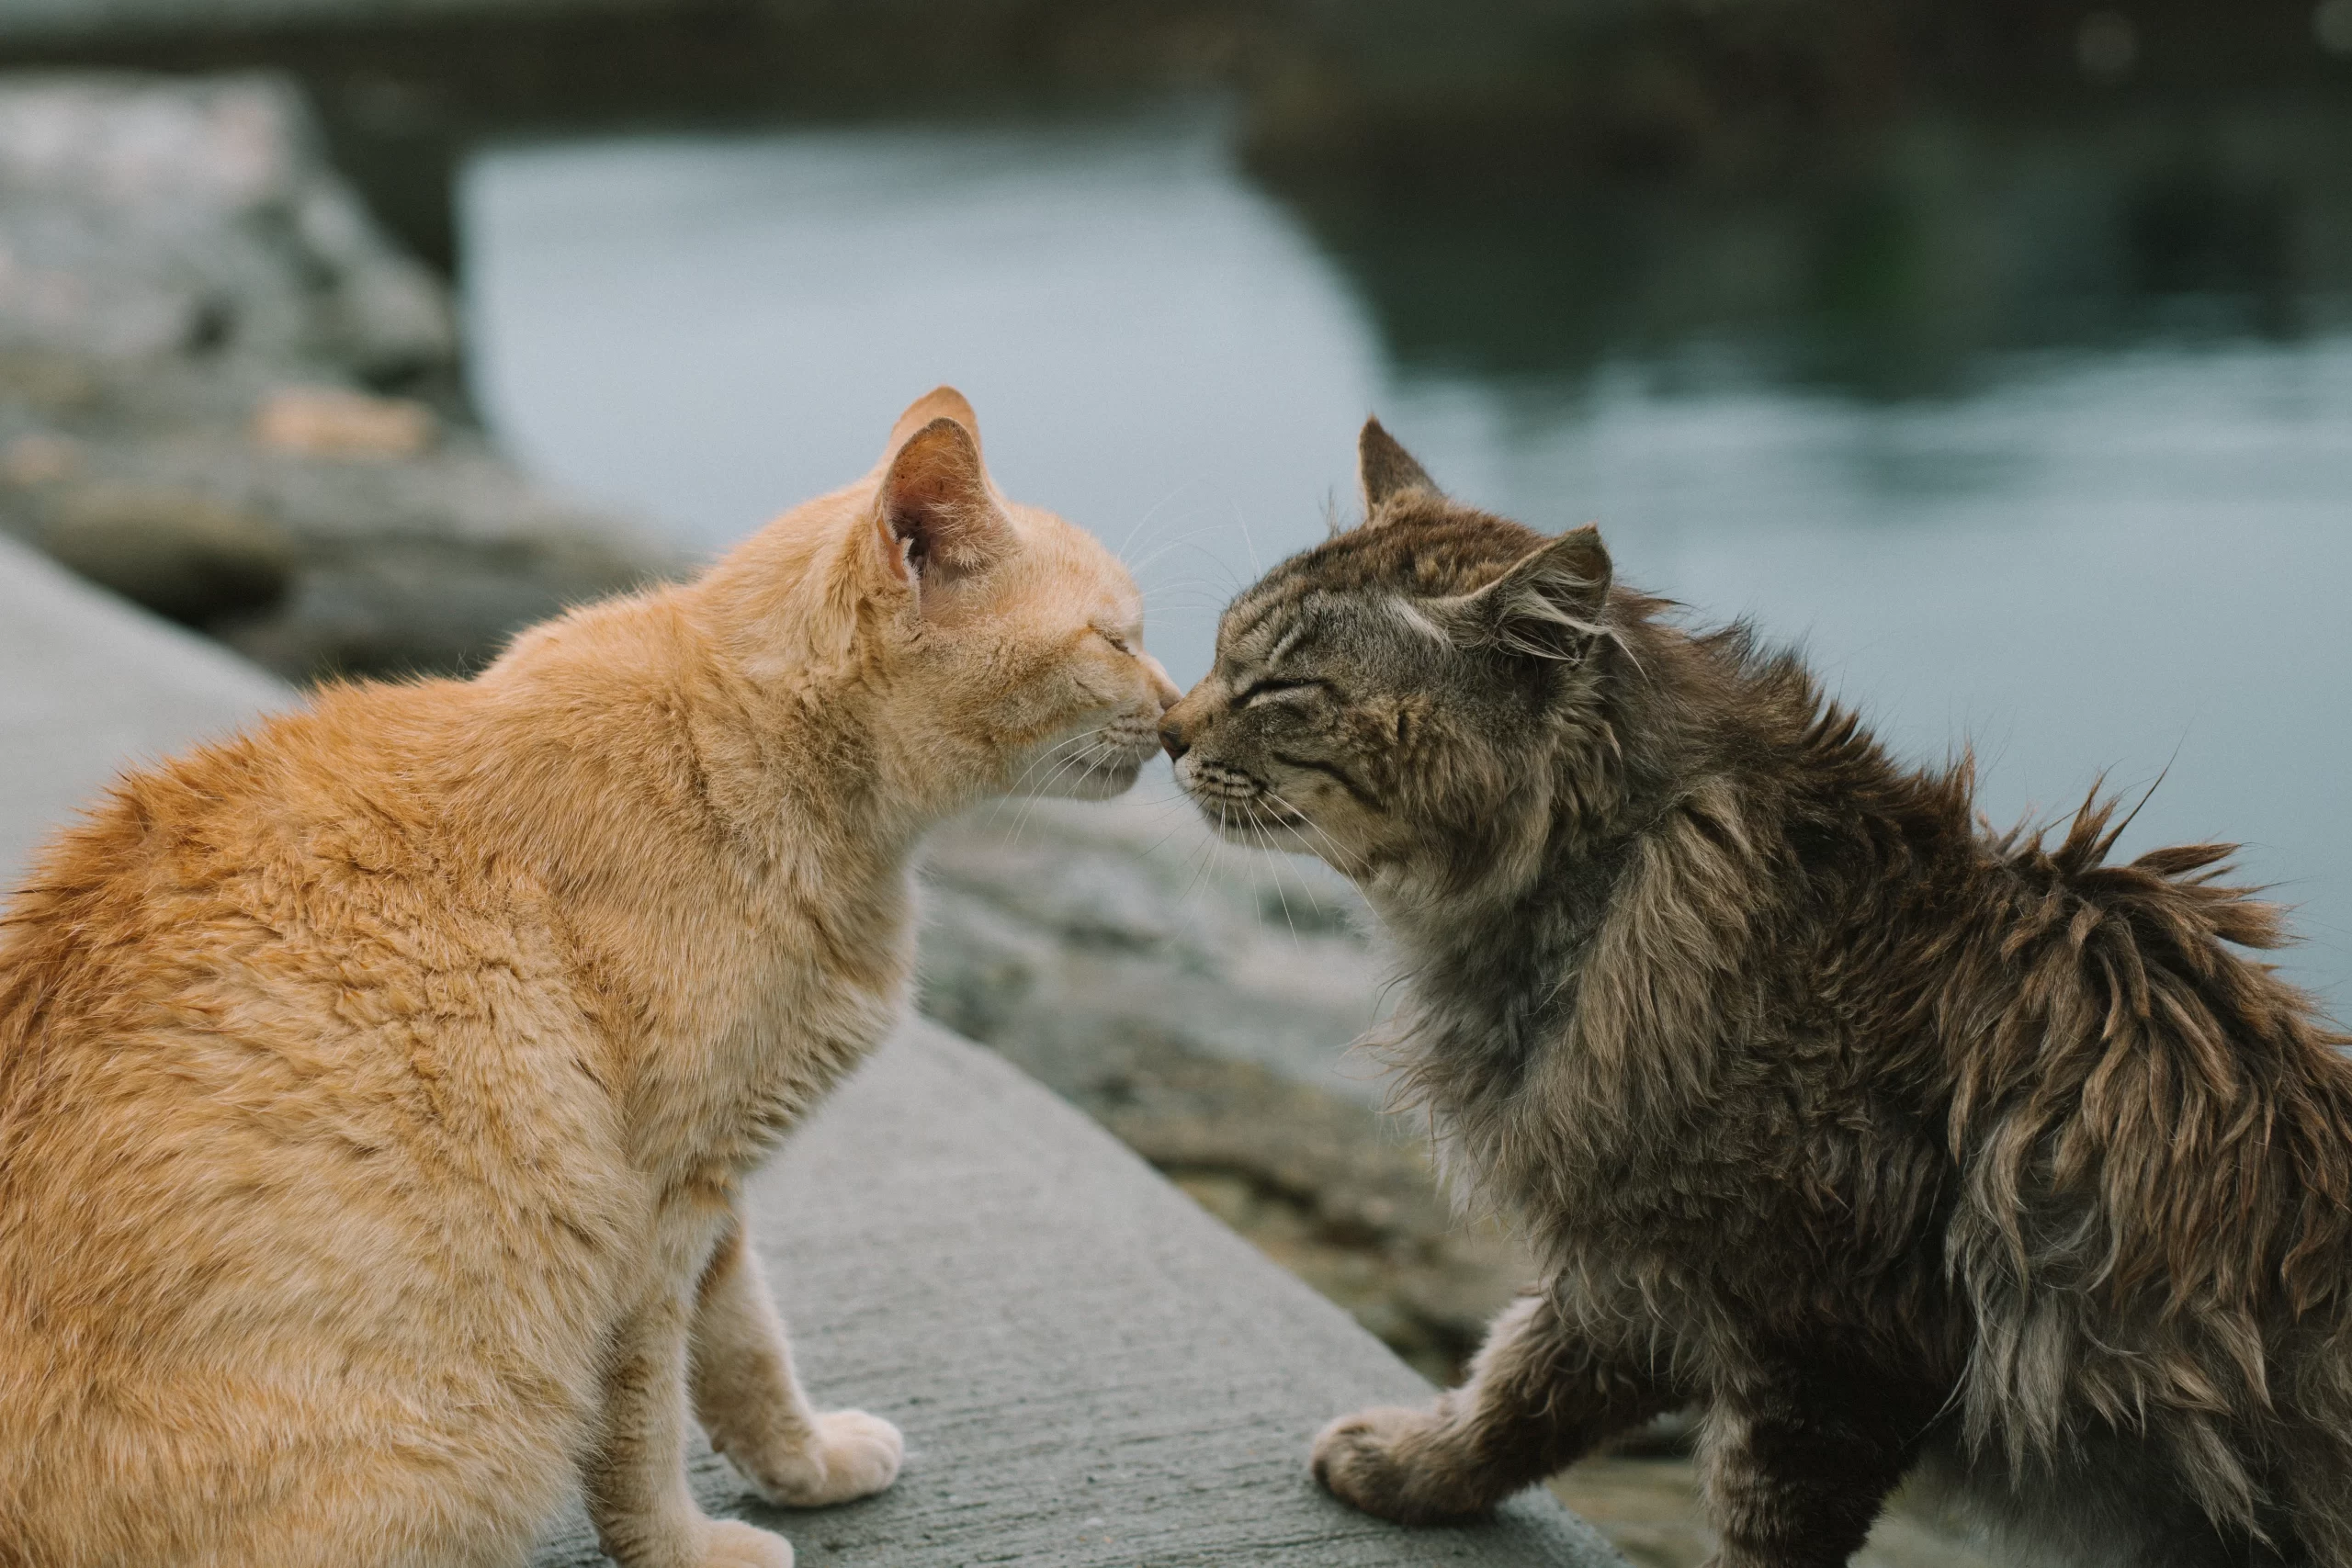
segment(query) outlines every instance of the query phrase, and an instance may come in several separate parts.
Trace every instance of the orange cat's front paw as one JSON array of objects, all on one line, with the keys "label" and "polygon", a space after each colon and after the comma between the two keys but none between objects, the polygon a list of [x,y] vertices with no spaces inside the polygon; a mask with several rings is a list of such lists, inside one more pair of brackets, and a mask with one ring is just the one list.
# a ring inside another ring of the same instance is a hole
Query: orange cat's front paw
[{"label": "orange cat's front paw", "polygon": [[1378,1406],[1333,1421],[1315,1438],[1311,1461],[1314,1478],[1340,1499],[1367,1513],[1400,1524],[1426,1524],[1464,1517],[1479,1511],[1431,1441],[1442,1425],[1433,1411]]},{"label": "orange cat's front paw", "polygon": [[902,1436],[891,1423],[861,1411],[848,1410],[816,1416],[813,1433],[797,1449],[773,1445],[765,1452],[746,1455],[728,1454],[768,1501],[786,1506],[810,1507],[837,1504],[881,1491],[890,1485],[899,1471],[904,1450]]},{"label": "orange cat's front paw", "polygon": [[796,1553],[788,1541],[780,1536],[736,1520],[706,1520],[700,1568],[793,1568]]}]

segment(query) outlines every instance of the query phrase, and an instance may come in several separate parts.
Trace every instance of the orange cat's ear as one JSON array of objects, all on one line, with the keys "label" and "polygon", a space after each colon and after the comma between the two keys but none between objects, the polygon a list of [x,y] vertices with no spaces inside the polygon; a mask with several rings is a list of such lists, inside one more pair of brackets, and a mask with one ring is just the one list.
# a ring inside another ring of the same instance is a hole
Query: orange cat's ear
[{"label": "orange cat's ear", "polygon": [[938,418],[951,419],[962,425],[971,437],[976,451],[981,446],[977,416],[967,400],[955,387],[941,385],[915,400],[902,412],[892,430],[883,457],[885,464],[894,457],[916,433]]},{"label": "orange cat's ear", "polygon": [[944,586],[988,569],[1012,544],[1011,525],[997,503],[983,467],[976,436],[954,417],[939,416],[922,425],[899,445],[879,488],[876,522],[891,569],[899,581],[910,585]]}]

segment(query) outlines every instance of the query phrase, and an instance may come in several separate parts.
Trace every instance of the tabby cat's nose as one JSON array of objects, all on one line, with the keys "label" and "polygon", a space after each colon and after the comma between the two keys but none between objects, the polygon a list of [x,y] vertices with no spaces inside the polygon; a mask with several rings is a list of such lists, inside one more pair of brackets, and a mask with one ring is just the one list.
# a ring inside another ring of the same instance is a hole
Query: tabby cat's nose
[{"label": "tabby cat's nose", "polygon": [[1180,724],[1173,716],[1164,717],[1157,728],[1161,745],[1172,761],[1179,760],[1191,749]]}]

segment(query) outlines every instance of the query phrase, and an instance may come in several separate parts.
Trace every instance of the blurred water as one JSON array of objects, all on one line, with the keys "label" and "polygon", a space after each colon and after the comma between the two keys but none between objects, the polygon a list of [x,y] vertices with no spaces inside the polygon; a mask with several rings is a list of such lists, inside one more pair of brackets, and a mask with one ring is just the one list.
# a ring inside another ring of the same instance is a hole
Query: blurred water
[{"label": "blurred water", "polygon": [[972,396],[1000,482],[1091,527],[1134,559],[1152,605],[1148,639],[1183,683],[1205,668],[1216,606],[1260,567],[1315,538],[1350,493],[1353,429],[1374,408],[1456,495],[1550,529],[1598,519],[1628,579],[1792,640],[1908,755],[1931,760],[1973,741],[1996,818],[2071,807],[2099,775],[2134,791],[2166,774],[2127,844],[2215,836],[2246,841],[2245,865],[2302,910],[2291,969],[2345,1011],[2352,998],[2352,320],[2343,307],[2352,199],[2180,152],[2111,137],[1983,153],[1912,148],[1892,184],[1775,209],[1568,214],[1485,227],[1281,204],[1233,172],[1216,117],[1184,114],[1104,126],[870,130],[598,140],[492,150],[467,169],[460,214],[478,397],[511,448],[558,482],[642,513],[713,551],[785,505],[863,473],[900,406],[943,379]]}]

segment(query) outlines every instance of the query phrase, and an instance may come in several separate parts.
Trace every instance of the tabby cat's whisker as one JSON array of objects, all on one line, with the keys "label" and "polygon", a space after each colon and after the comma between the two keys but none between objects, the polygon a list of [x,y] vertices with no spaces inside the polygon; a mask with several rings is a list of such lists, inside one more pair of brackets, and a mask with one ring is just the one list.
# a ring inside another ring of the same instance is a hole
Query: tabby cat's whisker
[{"label": "tabby cat's whisker", "polygon": [[[1301,950],[1297,928],[1282,885],[1280,862],[1271,847],[1261,842],[1260,852],[1272,863],[1273,887],[1289,930],[1295,951]],[[1250,814],[1254,826],[1258,817],[1257,807],[1252,805],[1245,807]]]},{"label": "tabby cat's whisker", "polygon": [[1270,786],[1261,784],[1261,791],[1267,797],[1291,814],[1298,825],[1311,832],[1332,852],[1332,866],[1345,874],[1352,874],[1352,868],[1359,864],[1362,858],[1345,850],[1327,830],[1314,821],[1301,809]]}]

